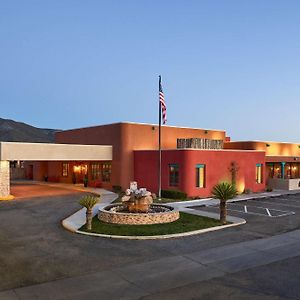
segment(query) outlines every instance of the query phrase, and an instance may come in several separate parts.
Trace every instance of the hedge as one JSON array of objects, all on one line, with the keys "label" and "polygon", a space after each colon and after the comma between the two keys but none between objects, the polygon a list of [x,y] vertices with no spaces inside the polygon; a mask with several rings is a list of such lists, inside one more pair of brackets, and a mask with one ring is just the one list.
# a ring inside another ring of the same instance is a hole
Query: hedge
[{"label": "hedge", "polygon": [[163,198],[174,199],[185,199],[187,198],[187,194],[181,191],[175,190],[163,190],[161,191],[161,195]]}]

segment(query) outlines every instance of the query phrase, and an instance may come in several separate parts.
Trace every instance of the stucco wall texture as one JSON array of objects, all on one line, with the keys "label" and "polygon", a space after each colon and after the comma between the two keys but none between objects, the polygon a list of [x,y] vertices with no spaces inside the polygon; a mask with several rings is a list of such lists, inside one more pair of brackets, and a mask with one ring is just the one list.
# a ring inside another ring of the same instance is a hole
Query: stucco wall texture
[{"label": "stucco wall texture", "polygon": [[238,141],[234,142],[227,142],[224,144],[224,148],[227,149],[232,149],[255,150],[259,150],[264,151],[266,152],[266,156],[282,156],[286,157],[291,156],[295,157],[300,156],[300,147],[299,149],[300,144],[292,143],[269,142],[267,141]]},{"label": "stucco wall texture", "polygon": [[[102,145],[113,145],[112,173],[111,182],[112,185],[120,185],[124,189],[128,187],[130,181],[135,179],[134,172],[134,150],[154,150],[158,149],[158,126],[149,124],[121,123],[69,130],[56,133],[56,143],[70,143],[79,144]],[[213,130],[186,128],[167,126],[162,126],[162,149],[176,149],[177,145],[177,138],[200,138],[225,140],[225,131],[219,130]]]},{"label": "stucco wall texture", "polygon": [[[165,150],[162,154],[162,189],[174,189],[184,191],[190,196],[206,197],[211,195],[211,191],[214,185],[220,181],[224,180],[231,181],[231,174],[229,170],[231,162],[236,161],[238,168],[236,181],[239,192],[243,192],[246,189],[250,189],[254,192],[261,192],[265,190],[265,176],[263,176],[263,180],[261,184],[256,183],[256,164],[263,164],[263,175],[265,172],[265,153],[262,151],[237,151],[215,150]],[[134,155],[135,163],[135,179],[141,186],[145,186],[152,191],[158,190],[158,176],[154,176],[158,173],[158,151],[135,151]],[[179,164],[179,183],[178,187],[169,187],[169,164]],[[196,164],[205,164],[205,188],[200,188],[196,187]]]}]

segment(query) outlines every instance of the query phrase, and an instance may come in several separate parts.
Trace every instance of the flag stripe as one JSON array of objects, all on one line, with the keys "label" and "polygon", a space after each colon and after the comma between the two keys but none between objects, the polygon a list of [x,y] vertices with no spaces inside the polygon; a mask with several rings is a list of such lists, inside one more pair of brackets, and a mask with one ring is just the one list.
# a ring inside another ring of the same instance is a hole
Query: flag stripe
[{"label": "flag stripe", "polygon": [[159,83],[159,100],[161,105],[163,121],[163,124],[165,124],[167,120],[166,113],[166,109],[167,109],[165,100],[164,98],[164,94],[162,89],[161,80]]}]

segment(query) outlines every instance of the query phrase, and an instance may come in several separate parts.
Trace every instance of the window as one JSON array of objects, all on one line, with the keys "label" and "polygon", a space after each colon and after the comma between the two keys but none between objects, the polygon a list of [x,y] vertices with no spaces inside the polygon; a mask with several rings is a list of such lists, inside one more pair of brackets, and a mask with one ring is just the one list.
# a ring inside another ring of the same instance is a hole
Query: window
[{"label": "window", "polygon": [[262,164],[256,164],[256,183],[260,183],[258,184],[262,183],[263,178],[262,173]]},{"label": "window", "polygon": [[203,164],[197,164],[196,167],[196,187],[200,188],[204,188],[205,186],[205,165]]},{"label": "window", "polygon": [[179,182],[179,165],[177,164],[170,164],[169,167],[169,186],[178,186]]},{"label": "window", "polygon": [[102,182],[110,182],[111,178],[111,163],[106,163],[102,164]]},{"label": "window", "polygon": [[62,166],[62,175],[63,177],[67,177],[69,172],[69,163],[63,163]]},{"label": "window", "polygon": [[101,173],[101,167],[100,163],[92,163],[91,166],[91,179],[94,180],[100,179]]}]

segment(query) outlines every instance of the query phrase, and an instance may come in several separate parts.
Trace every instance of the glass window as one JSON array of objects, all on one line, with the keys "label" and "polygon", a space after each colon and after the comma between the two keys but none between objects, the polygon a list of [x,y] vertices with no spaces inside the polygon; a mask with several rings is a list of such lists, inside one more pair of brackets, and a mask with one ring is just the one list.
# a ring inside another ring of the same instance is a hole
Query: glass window
[{"label": "glass window", "polygon": [[103,164],[102,165],[102,181],[105,182],[110,182],[111,178],[111,163],[105,163]]},{"label": "glass window", "polygon": [[263,178],[262,173],[262,168],[263,170],[262,165],[263,164],[256,164],[256,183],[262,183]]},{"label": "glass window", "polygon": [[179,165],[177,164],[170,164],[169,167],[169,186],[178,186],[179,182]]},{"label": "glass window", "polygon": [[91,166],[91,179],[94,180],[100,179],[101,175],[101,164],[99,163],[92,163]]},{"label": "glass window", "polygon": [[204,188],[205,186],[205,165],[203,164],[197,164],[196,167],[196,187],[200,188]]},{"label": "glass window", "polygon": [[67,177],[68,176],[69,168],[69,163],[63,163],[62,166],[62,175],[63,177]]}]

